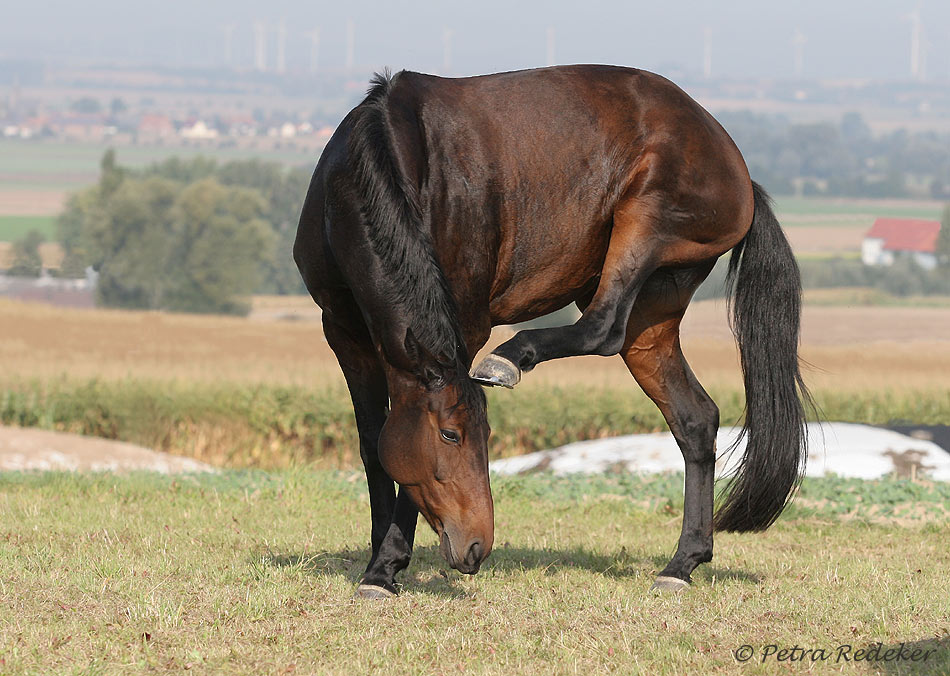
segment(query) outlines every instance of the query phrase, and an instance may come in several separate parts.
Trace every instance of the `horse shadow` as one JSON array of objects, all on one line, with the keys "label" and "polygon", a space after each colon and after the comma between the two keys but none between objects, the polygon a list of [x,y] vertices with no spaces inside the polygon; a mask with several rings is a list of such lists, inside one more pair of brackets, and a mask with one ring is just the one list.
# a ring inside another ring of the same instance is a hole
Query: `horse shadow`
[{"label": "horse shadow", "polygon": [[[495,547],[482,568],[482,574],[517,572],[540,570],[546,575],[553,575],[563,569],[585,570],[614,579],[642,578],[651,580],[668,562],[668,556],[631,552],[623,548],[614,555],[605,555],[580,547],[553,549],[517,547],[505,543]],[[346,548],[341,550],[310,553],[277,553],[268,550],[255,559],[255,564],[276,569],[296,568],[310,575],[326,577],[343,577],[353,585],[357,584],[369,559],[369,549]],[[398,576],[404,591],[432,594],[452,598],[466,597],[471,595],[457,584],[461,574],[453,572],[443,558],[437,546],[414,547],[412,562],[408,571]],[[707,564],[700,567],[692,576],[694,584],[728,580],[757,585],[760,576],[742,570],[718,568]]]},{"label": "horse shadow", "polygon": [[[921,676],[935,674],[950,674],[950,634],[939,638],[933,638],[883,645],[876,651],[877,660],[867,660],[872,670],[878,673],[906,676]],[[866,646],[867,651],[875,649],[878,644]]]}]

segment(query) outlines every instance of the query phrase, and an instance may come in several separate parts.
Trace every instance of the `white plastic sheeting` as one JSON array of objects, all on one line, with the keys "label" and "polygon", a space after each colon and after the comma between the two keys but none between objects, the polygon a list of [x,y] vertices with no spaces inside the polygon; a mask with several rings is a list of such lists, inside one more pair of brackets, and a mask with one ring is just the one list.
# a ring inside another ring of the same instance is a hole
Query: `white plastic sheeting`
[{"label": "white plastic sheeting", "polygon": [[[840,476],[870,479],[893,474],[950,481],[950,454],[932,442],[872,426],[844,423],[809,423],[807,476],[817,477],[832,474]],[[573,443],[557,448],[491,462],[490,469],[498,474],[516,474],[535,471],[550,471],[557,474],[595,473],[619,469],[647,474],[684,470],[682,454],[669,432],[618,437]],[[740,443],[732,454],[717,461],[717,476],[722,476],[732,469],[744,451],[744,442]],[[722,457],[735,440],[740,428],[721,428],[717,438],[717,445]]]}]

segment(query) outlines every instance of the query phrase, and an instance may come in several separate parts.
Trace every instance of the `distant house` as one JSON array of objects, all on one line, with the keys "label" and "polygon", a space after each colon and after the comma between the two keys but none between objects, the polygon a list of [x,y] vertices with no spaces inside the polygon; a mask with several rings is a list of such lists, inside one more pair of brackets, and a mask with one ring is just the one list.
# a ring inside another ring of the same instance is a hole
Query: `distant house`
[{"label": "distant house", "polygon": [[172,137],[176,134],[176,130],[171,120],[168,116],[162,114],[146,113],[141,116],[137,129],[140,139],[144,140],[153,141]]},{"label": "distant house", "polygon": [[916,219],[888,218],[878,218],[865,236],[862,245],[862,261],[867,265],[891,265],[900,257],[910,257],[920,266],[926,269],[933,269],[937,266],[936,251],[937,241],[941,225],[939,221]]},{"label": "distant house", "polygon": [[217,129],[210,127],[202,120],[197,120],[192,124],[184,126],[179,133],[184,138],[192,140],[205,140],[216,139],[219,135]]}]

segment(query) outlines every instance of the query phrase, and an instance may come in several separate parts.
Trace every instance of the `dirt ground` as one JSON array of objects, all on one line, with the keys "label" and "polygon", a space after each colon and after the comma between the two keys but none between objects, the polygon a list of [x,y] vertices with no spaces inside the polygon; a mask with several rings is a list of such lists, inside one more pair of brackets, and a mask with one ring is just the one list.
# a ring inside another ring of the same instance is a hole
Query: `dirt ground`
[{"label": "dirt ground", "polygon": [[864,236],[870,226],[870,223],[856,226],[827,227],[823,226],[797,226],[784,229],[793,249],[798,255],[821,254],[843,254],[860,252]]},{"label": "dirt ground", "polygon": [[55,215],[61,212],[66,200],[68,193],[62,190],[38,190],[4,189],[0,191],[0,215],[27,215],[42,216]]},{"label": "dirt ground", "polygon": [[127,472],[134,470],[149,470],[167,474],[187,472],[216,471],[206,464],[190,459],[157,452],[133,444],[36,429],[0,426],[0,471],[46,470]]}]

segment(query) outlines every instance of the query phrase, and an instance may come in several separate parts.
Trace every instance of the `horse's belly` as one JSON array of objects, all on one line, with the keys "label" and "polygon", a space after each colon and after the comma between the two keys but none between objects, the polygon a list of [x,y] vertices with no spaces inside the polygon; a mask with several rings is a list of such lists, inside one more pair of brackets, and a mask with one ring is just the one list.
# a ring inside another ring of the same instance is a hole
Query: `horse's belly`
[{"label": "horse's belly", "polygon": [[578,227],[575,223],[565,227],[522,228],[515,238],[506,238],[499,252],[498,273],[491,292],[490,311],[493,325],[514,323],[531,319],[553,312],[586,295],[594,288],[601,272],[609,239],[609,229],[605,226]]}]

